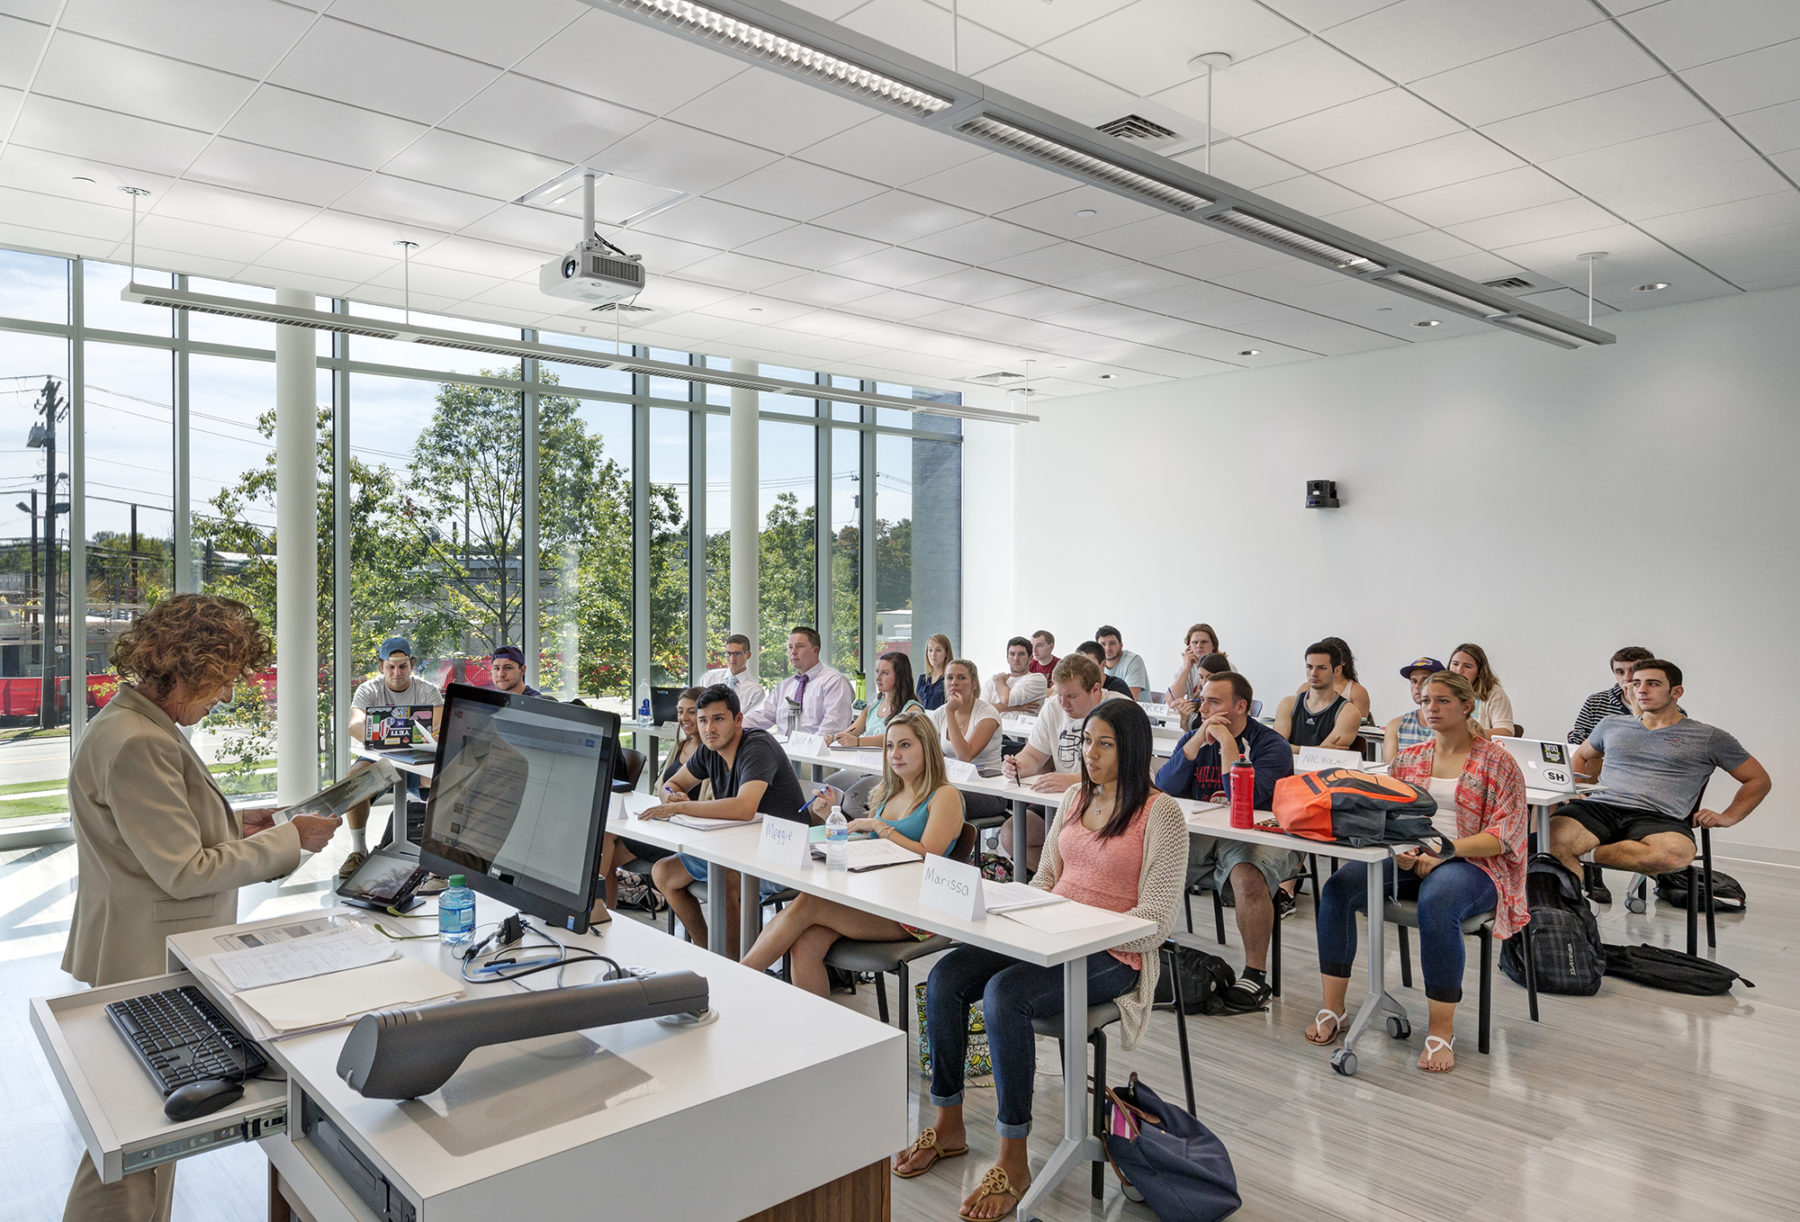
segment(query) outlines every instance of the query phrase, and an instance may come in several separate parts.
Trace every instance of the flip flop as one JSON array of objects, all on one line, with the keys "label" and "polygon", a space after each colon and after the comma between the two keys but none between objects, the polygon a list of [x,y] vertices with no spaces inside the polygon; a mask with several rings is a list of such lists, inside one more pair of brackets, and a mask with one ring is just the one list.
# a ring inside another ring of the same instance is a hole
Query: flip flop
[{"label": "flip flop", "polygon": [[950,1149],[939,1146],[935,1127],[926,1127],[902,1155],[902,1160],[907,1161],[924,1150],[932,1150],[936,1153],[924,1166],[908,1171],[892,1168],[894,1175],[899,1178],[914,1178],[927,1172],[939,1161],[964,1155],[969,1151],[966,1144],[958,1148]]},{"label": "flip flop", "polygon": [[[980,1183],[978,1194],[972,1202],[959,1211],[959,1216],[971,1222],[996,1222],[1015,1213],[1024,1190],[1015,1188],[1004,1170],[996,1165],[988,1169]],[[989,1219],[982,1219],[970,1213],[970,1209],[992,1196],[1011,1196],[1014,1200],[1013,1206]]]},{"label": "flip flop", "polygon": [[1303,1032],[1303,1036],[1311,1043],[1317,1046],[1328,1046],[1335,1043],[1343,1032],[1343,1024],[1347,1017],[1347,1011],[1343,1013],[1335,1013],[1326,1008],[1321,1008],[1316,1013],[1313,1027],[1323,1036],[1323,1022],[1329,1020],[1333,1022],[1332,1034],[1327,1038],[1316,1038]]},{"label": "flip flop", "polygon": [[[1449,1052],[1453,1053],[1454,1037],[1447,1040],[1434,1035],[1428,1035],[1425,1042],[1424,1055],[1427,1060],[1436,1052]],[[1424,1072],[1440,1074],[1449,1072],[1454,1069],[1454,1061],[1450,1065],[1437,1068],[1422,1064],[1420,1067]]]}]

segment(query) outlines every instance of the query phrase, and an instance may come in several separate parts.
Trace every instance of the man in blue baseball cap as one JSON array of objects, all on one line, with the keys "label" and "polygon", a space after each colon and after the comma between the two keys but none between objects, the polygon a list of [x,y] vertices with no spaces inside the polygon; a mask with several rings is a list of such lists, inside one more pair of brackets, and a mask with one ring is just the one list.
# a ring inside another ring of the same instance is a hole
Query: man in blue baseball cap
[{"label": "man in blue baseball cap", "polygon": [[528,685],[525,680],[524,655],[520,647],[508,644],[496,647],[490,658],[490,673],[493,687],[497,690],[511,694],[519,694],[536,697],[540,695],[538,690]]},{"label": "man in blue baseball cap", "polygon": [[[354,746],[359,748],[364,744],[369,710],[408,707],[415,724],[435,732],[436,712],[443,704],[442,692],[437,686],[414,674],[415,659],[410,641],[406,637],[392,636],[383,641],[377,654],[378,674],[358,687],[354,693],[346,730]],[[351,837],[351,851],[340,868],[339,878],[348,878],[364,863],[368,852],[365,830],[370,807],[365,801],[346,811],[345,826]],[[416,792],[417,780],[408,775],[408,792]]]},{"label": "man in blue baseball cap", "polygon": [[1415,744],[1432,740],[1432,732],[1423,725],[1418,709],[1424,682],[1432,675],[1445,669],[1444,664],[1428,656],[1420,656],[1400,669],[1400,676],[1409,680],[1413,709],[1391,720],[1385,727],[1384,760],[1392,761],[1398,751]]}]

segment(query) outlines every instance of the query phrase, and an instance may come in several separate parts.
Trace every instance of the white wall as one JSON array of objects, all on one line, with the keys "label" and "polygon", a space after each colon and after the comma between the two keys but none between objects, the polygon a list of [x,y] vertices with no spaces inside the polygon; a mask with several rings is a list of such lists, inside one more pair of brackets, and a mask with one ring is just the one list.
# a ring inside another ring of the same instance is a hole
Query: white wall
[{"label": "white wall", "polygon": [[[1585,695],[1609,683],[1608,655],[1622,644],[1645,644],[1685,668],[1687,711],[1733,731],[1774,775],[1774,794],[1720,850],[1800,864],[1800,742],[1788,718],[1787,642],[1800,604],[1795,465],[1800,456],[1800,288],[1608,317],[1617,345],[1572,353],[1507,334],[1475,337],[1036,405],[1042,424],[970,427],[964,451],[967,489],[1002,467],[1014,472],[1010,504],[966,493],[964,651],[991,665],[1013,632],[1047,625],[1068,646],[1110,621],[1145,658],[1155,685],[1172,669],[1183,628],[1209,620],[1235,663],[1270,700],[1300,683],[1303,646],[1328,633],[1349,640],[1381,721],[1406,707],[1400,663],[1471,639],[1486,648],[1529,735],[1562,737]],[[1342,509],[1305,510],[1304,482],[1318,476],[1338,480]],[[1030,490],[1049,480],[1064,490],[1051,502]],[[1710,800],[1727,802],[1735,784],[1721,778]]]}]

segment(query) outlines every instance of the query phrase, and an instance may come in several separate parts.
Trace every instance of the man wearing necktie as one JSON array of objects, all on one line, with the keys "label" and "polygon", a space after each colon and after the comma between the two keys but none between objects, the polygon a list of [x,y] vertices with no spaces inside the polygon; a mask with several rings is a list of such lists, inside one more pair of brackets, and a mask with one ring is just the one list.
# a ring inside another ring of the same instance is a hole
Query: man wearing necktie
[{"label": "man wearing necktie", "polygon": [[820,637],[815,628],[797,625],[790,633],[786,652],[794,673],[779,684],[772,695],[744,717],[745,728],[786,730],[786,713],[792,706],[798,709],[794,727],[799,732],[832,735],[848,727],[852,719],[853,686],[844,674],[820,662]]},{"label": "man wearing necktie", "polygon": [[751,654],[750,637],[735,632],[726,639],[727,666],[706,671],[698,685],[703,688],[722,684],[731,689],[737,697],[741,710],[746,714],[763,703],[766,696],[765,690],[748,670]]}]

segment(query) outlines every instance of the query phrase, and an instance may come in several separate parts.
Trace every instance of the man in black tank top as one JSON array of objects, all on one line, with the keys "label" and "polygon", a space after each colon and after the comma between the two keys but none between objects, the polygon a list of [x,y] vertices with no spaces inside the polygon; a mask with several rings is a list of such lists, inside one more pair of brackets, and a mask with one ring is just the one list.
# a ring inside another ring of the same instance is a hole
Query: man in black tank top
[{"label": "man in black tank top", "polygon": [[1284,697],[1277,710],[1273,727],[1297,752],[1303,747],[1324,747],[1332,749],[1349,749],[1355,745],[1361,717],[1360,710],[1345,697],[1334,691],[1334,669],[1342,663],[1341,652],[1333,642],[1322,641],[1309,646],[1305,654],[1307,687],[1302,694]]}]

